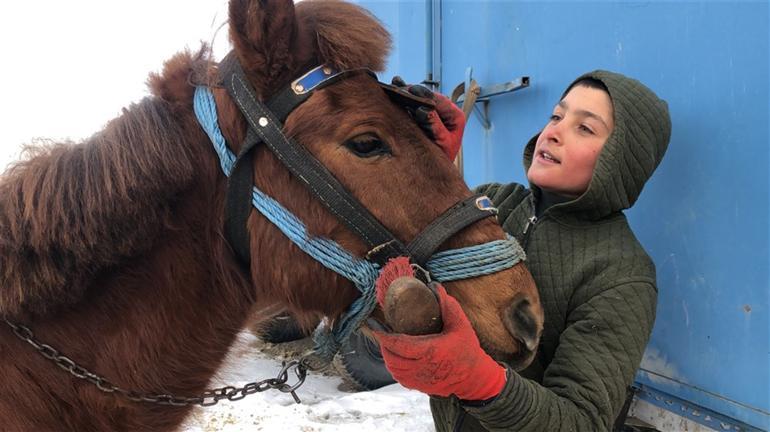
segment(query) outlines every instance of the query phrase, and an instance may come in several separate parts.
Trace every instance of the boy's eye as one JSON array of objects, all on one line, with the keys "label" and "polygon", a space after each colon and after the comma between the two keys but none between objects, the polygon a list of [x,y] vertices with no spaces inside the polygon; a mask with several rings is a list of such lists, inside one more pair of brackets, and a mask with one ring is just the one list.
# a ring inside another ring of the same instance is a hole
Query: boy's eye
[{"label": "boy's eye", "polygon": [[581,124],[579,127],[580,130],[589,134],[594,134],[593,130],[588,127],[588,126]]},{"label": "boy's eye", "polygon": [[561,120],[561,116],[555,113],[550,116],[550,121],[557,121]]}]

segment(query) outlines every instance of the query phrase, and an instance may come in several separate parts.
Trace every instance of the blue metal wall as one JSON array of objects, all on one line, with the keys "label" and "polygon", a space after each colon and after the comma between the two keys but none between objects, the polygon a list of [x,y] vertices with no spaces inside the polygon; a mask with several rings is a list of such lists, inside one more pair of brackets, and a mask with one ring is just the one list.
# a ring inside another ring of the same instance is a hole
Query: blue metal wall
[{"label": "blue metal wall", "polygon": [[[767,1],[688,1],[598,2],[417,0],[408,2],[360,1],[384,22],[394,36],[395,49],[386,76],[398,73],[413,82],[422,81],[431,70],[442,79],[440,87],[445,93],[464,80],[465,69],[472,66],[474,76],[482,87],[529,75],[532,87],[493,99],[489,107],[492,127],[485,131],[475,118],[470,121],[464,141],[464,173],[470,186],[489,181],[526,183],[520,158],[525,142],[544,125],[565,86],[580,73],[598,68],[614,70],[641,80],[669,102],[674,129],[668,153],[636,205],[628,214],[636,234],[657,263],[659,290],[658,318],[638,379],[639,383],[764,430],[770,429],[770,316],[769,312],[770,266],[768,216],[770,201],[769,67],[770,13]],[[440,32],[431,38],[433,24]]]}]

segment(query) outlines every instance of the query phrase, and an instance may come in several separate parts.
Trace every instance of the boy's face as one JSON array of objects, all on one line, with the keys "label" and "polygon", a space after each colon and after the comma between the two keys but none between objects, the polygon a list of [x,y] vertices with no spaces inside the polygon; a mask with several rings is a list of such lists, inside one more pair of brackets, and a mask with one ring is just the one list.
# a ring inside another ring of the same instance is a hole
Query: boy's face
[{"label": "boy's face", "polygon": [[554,109],[551,118],[537,139],[532,163],[527,173],[529,181],[544,190],[565,196],[576,198],[587,190],[599,153],[614,127],[613,106],[608,94],[603,90],[577,85],[570,90]]}]

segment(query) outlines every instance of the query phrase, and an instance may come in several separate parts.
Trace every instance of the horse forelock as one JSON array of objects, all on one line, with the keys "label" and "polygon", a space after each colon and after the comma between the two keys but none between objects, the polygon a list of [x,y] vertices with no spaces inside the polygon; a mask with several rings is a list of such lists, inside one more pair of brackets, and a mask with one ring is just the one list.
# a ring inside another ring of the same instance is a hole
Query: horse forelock
[{"label": "horse forelock", "polygon": [[315,37],[318,51],[318,62],[333,66],[339,70],[366,68],[376,71],[384,71],[386,59],[391,49],[391,37],[380,21],[366,10],[357,5],[335,0],[307,0],[296,5],[296,14],[300,24],[300,31],[307,32]]}]

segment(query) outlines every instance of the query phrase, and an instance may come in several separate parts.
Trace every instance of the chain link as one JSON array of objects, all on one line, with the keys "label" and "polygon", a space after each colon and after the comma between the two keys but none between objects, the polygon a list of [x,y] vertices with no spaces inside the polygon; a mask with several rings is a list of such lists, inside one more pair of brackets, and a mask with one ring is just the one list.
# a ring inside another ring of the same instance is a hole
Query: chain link
[{"label": "chain link", "polygon": [[[160,394],[146,393],[124,389],[112,383],[103,377],[93,373],[62,354],[54,348],[36,339],[32,331],[26,327],[3,319],[17,337],[32,346],[44,357],[75,377],[92,383],[102,392],[113,394],[135,402],[143,402],[171,406],[189,406],[196,405],[204,407],[215,405],[225,399],[232,401],[240,400],[251,394],[262,392],[272,389],[291,394],[297,404],[302,403],[295,391],[305,382],[308,370],[316,369],[310,364],[307,355],[300,359],[282,363],[282,368],[277,377],[248,383],[241,387],[227,386],[203,391],[199,396],[189,397],[183,397],[167,394]],[[291,370],[298,380],[293,384],[288,384]]]}]

